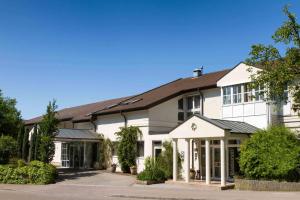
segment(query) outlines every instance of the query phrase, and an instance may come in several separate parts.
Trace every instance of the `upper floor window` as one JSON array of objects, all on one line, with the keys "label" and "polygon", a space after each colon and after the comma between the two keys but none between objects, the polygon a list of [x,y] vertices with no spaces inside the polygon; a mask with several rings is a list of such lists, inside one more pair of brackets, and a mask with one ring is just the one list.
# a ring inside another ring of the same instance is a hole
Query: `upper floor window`
[{"label": "upper floor window", "polygon": [[231,104],[231,87],[229,86],[225,87],[223,89],[223,103],[224,105],[229,104]]},{"label": "upper floor window", "polygon": [[256,101],[260,101],[264,100],[264,87],[265,86],[261,85],[255,88],[255,99]]},{"label": "upper floor window", "polygon": [[237,85],[233,86],[233,103],[241,103],[242,101],[242,85]]},{"label": "upper floor window", "polygon": [[253,97],[252,92],[252,90],[249,83],[245,84],[244,85],[244,102],[251,102],[252,100],[252,95]]},{"label": "upper floor window", "polygon": [[186,118],[187,118],[191,116],[196,113],[200,113],[200,95],[191,95],[178,100],[178,121],[184,121],[186,116]]}]

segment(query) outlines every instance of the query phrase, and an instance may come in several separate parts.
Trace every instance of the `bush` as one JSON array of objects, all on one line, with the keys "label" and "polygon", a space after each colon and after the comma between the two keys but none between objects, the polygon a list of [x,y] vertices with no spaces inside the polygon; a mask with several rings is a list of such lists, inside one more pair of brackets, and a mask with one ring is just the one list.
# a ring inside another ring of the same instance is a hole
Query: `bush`
[{"label": "bush", "polygon": [[[161,154],[157,159],[157,165],[164,171],[167,178],[172,178],[173,176],[173,151],[172,142],[168,141],[165,141],[163,144],[164,150]],[[181,162],[182,164],[182,159],[179,153],[177,151],[177,167],[178,171],[178,175],[182,168]]]},{"label": "bush", "polygon": [[[27,165],[15,167],[8,165],[0,165],[0,183],[11,184],[47,184],[54,183],[56,178],[57,178],[57,171],[55,167],[53,165],[40,162],[41,161],[32,161]],[[19,164],[22,162],[18,163]]]},{"label": "bush", "polygon": [[164,181],[167,179],[165,173],[159,166],[155,160],[154,158],[147,157],[145,161],[145,170],[142,172],[138,174],[137,179],[143,181]]},{"label": "bush", "polygon": [[0,164],[6,164],[8,163],[10,158],[15,157],[13,156],[17,155],[17,142],[10,136],[1,136],[0,139]]},{"label": "bush", "polygon": [[299,170],[300,166],[300,142],[292,132],[288,128],[282,127],[274,127],[276,126],[268,128],[267,130],[260,130],[253,134],[253,136],[241,146],[241,151],[240,158],[239,162],[241,171],[246,178],[252,179],[275,180],[298,181],[300,178]]}]

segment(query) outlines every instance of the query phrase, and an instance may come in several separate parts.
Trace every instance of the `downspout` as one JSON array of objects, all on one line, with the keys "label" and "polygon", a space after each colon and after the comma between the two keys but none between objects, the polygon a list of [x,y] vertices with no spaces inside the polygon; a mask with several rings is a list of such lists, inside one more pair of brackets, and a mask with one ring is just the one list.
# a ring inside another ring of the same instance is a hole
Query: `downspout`
[{"label": "downspout", "polygon": [[201,98],[201,115],[204,116],[204,98],[203,94],[199,88],[198,89],[198,93],[200,94]]},{"label": "downspout", "polygon": [[120,111],[120,115],[124,118],[124,127],[127,128],[127,118],[122,111]]},{"label": "downspout", "polygon": [[95,133],[97,130],[97,126],[95,122],[95,118],[94,115],[92,115],[90,121],[93,126]]}]

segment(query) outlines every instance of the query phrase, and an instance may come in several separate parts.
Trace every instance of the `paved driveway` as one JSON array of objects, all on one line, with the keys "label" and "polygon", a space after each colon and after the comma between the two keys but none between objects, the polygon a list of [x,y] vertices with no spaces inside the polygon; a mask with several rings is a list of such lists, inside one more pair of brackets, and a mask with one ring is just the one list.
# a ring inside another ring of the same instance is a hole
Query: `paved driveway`
[{"label": "paved driveway", "polygon": [[130,175],[121,175],[116,173],[116,174],[109,173],[105,171],[99,171],[95,170],[89,171],[84,171],[64,170],[60,170],[59,175],[59,179],[57,183],[59,185],[75,185],[96,186],[130,186],[134,184],[135,182],[135,177]]},{"label": "paved driveway", "polygon": [[89,171],[87,172],[68,172],[63,174],[57,184],[47,185],[0,185],[0,200],[74,200],[122,200],[137,199],[170,200],[214,200],[218,199],[227,200],[250,200],[254,199],[273,200],[285,200],[283,199],[295,200],[299,200],[300,193],[293,192],[289,193],[277,192],[262,192],[240,191],[231,190],[227,191],[212,191],[211,189],[204,187],[190,187],[186,185],[177,184],[173,185],[164,184],[148,186],[136,185],[134,183],[134,177],[107,173],[103,171]]}]

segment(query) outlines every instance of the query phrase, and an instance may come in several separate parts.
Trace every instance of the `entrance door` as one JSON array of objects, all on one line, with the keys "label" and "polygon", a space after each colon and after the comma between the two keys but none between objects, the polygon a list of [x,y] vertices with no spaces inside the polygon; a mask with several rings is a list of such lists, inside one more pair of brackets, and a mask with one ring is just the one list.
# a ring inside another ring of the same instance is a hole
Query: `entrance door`
[{"label": "entrance door", "polygon": [[221,167],[220,156],[221,158],[220,153],[220,148],[218,147],[213,147],[212,151],[213,155],[212,158],[213,156],[212,162],[213,160],[212,167],[213,172],[212,170],[212,172],[213,178],[218,179],[220,179],[221,175]]},{"label": "entrance door", "polygon": [[70,146],[70,167],[76,169],[81,168],[83,167],[84,155],[84,148],[82,143],[71,143]]}]

